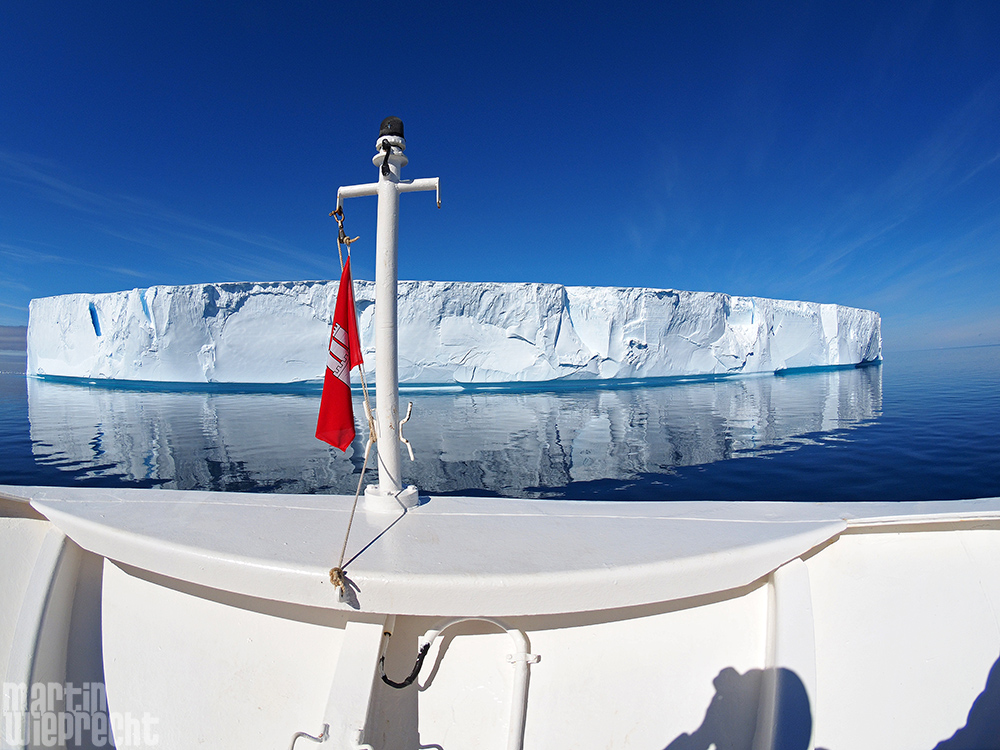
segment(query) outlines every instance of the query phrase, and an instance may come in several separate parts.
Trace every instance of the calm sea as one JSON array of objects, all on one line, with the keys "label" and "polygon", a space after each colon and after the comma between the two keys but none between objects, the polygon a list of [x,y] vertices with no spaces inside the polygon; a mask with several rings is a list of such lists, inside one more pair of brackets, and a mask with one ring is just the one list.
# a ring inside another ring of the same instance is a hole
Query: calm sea
[{"label": "calm sea", "polygon": [[[862,368],[622,388],[530,392],[404,393],[401,401],[413,400],[413,417],[403,432],[413,445],[416,461],[404,460],[404,479],[427,493],[608,500],[915,500],[1000,496],[1000,346],[887,354],[884,364]],[[319,393],[226,393],[126,390],[44,382],[24,377],[24,352],[7,347],[0,355],[0,484],[170,488],[303,493],[354,493],[364,446],[359,440],[346,456],[313,438]]]}]

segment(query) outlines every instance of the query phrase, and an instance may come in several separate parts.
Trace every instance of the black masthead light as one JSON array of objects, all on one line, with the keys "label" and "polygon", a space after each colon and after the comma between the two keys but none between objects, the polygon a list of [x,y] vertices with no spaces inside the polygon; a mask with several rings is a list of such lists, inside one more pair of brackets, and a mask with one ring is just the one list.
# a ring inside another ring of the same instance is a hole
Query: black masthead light
[{"label": "black masthead light", "polygon": [[390,116],[384,119],[381,123],[379,137],[388,136],[396,136],[402,138],[404,137],[404,129],[402,120],[397,117]]}]

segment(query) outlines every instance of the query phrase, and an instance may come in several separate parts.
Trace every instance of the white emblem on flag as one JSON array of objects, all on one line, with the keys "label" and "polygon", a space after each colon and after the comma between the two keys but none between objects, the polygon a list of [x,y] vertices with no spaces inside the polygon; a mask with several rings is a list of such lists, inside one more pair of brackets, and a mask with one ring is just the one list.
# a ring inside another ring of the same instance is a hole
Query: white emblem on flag
[{"label": "white emblem on flag", "polygon": [[350,379],[348,363],[348,338],[346,330],[339,324],[335,324],[332,335],[328,355],[327,366],[334,375],[350,387]]}]

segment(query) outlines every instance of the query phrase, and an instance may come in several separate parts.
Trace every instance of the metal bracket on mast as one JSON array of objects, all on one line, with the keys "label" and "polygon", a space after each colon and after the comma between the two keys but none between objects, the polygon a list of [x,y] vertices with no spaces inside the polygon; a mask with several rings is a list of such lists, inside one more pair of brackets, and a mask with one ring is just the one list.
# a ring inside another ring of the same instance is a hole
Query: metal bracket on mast
[{"label": "metal bracket on mast", "polygon": [[378,470],[379,482],[377,486],[368,485],[365,492],[365,509],[384,511],[397,511],[418,505],[419,499],[417,489],[411,485],[404,488],[401,482],[401,450],[399,409],[397,311],[399,193],[435,190],[439,209],[441,204],[439,178],[426,178],[404,181],[400,179],[400,169],[409,162],[404,153],[403,122],[396,117],[389,117],[382,122],[372,163],[380,169],[378,183],[339,187],[337,195],[337,210],[342,209],[342,199],[378,195],[376,243],[375,316],[376,371],[375,380]]}]

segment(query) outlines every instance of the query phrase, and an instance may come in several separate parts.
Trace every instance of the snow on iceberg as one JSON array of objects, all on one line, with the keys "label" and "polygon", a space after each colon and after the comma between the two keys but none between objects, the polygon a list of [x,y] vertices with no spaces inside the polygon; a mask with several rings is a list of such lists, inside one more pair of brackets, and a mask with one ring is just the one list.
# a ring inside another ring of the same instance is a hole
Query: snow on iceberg
[{"label": "snow on iceberg", "polygon": [[[769,372],[798,368],[858,364],[881,359],[880,316],[875,312],[837,305],[646,288],[568,287],[556,284],[401,281],[399,285],[399,372],[402,384],[479,384],[573,380],[628,379]],[[199,383],[296,383],[322,380],[338,281],[307,281],[159,286],[99,295],[75,294],[31,300],[28,331],[28,375],[94,379]],[[355,294],[367,372],[374,378],[374,282],[355,281]]]}]

